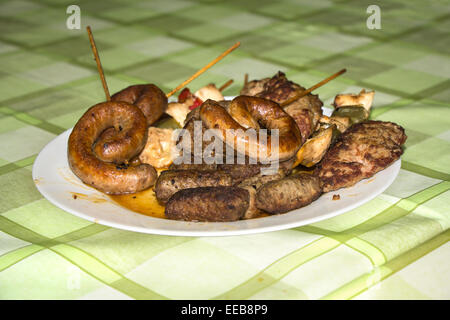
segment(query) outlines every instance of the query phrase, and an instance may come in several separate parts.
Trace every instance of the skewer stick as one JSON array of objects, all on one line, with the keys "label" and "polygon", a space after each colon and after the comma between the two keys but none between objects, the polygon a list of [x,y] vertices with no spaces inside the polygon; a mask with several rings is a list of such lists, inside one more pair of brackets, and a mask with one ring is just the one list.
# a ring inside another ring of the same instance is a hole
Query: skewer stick
[{"label": "skewer stick", "polygon": [[168,98],[185,86],[193,80],[199,76],[211,67],[222,59],[232,51],[238,47],[239,47],[240,43],[239,41],[232,46],[216,58],[199,70],[193,75],[189,78],[179,85],[177,87],[167,94],[166,93],[167,98]]},{"label": "skewer stick", "polygon": [[97,67],[103,87],[107,101],[111,101],[111,99],[109,91],[104,74],[95,42],[93,36],[90,26],[87,26],[87,30],[92,49],[97,65]]},{"label": "skewer stick", "polygon": [[247,72],[244,76],[244,85],[247,85],[248,81],[248,77],[249,77]]},{"label": "skewer stick", "polygon": [[311,87],[301,92],[300,92],[293,97],[287,100],[280,104],[282,107],[287,105],[299,99],[304,96],[305,96],[311,92],[337,77],[346,72],[346,69],[343,69],[323,80]]},{"label": "skewer stick", "polygon": [[233,83],[234,81],[235,80],[231,79],[229,80],[221,86],[218,90],[221,92]]}]

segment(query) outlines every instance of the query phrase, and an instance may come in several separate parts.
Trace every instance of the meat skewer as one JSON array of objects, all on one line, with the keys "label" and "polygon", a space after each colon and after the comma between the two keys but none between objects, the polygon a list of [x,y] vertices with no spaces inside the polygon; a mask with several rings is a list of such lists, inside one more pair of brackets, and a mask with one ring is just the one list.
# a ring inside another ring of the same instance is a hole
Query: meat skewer
[{"label": "meat skewer", "polygon": [[234,81],[235,80],[231,79],[229,80],[224,84],[220,87],[219,88],[218,90],[222,92],[224,90],[234,82]]},{"label": "meat skewer", "polygon": [[305,90],[300,92],[295,96],[281,103],[280,106],[285,106],[295,101],[308,94],[332,80],[346,72],[346,69],[343,69],[316,84],[309,88]]},{"label": "meat skewer", "polygon": [[240,46],[240,42],[236,42],[236,43],[221,54],[216,58],[199,70],[193,75],[175,88],[165,96],[169,97],[168,98],[178,91],[207,70],[221,60],[230,53],[234,50]]},{"label": "meat skewer", "polygon": [[111,99],[109,91],[104,74],[101,63],[100,59],[95,42],[90,26],[87,26],[87,30],[88,34],[95,60],[96,60],[97,67],[103,87],[107,101],[110,101]]}]

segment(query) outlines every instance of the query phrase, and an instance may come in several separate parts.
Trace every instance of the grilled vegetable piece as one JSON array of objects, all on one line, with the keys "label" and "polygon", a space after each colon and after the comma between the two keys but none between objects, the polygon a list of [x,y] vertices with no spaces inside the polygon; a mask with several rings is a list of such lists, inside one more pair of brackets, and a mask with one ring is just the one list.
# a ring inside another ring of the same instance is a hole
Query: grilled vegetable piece
[{"label": "grilled vegetable piece", "polygon": [[375,91],[366,92],[363,88],[359,94],[340,94],[336,96],[333,104],[336,109],[346,106],[362,106],[367,112],[371,112],[370,111],[374,97]]},{"label": "grilled vegetable piece", "polygon": [[166,112],[169,115],[182,127],[188,114],[190,113],[190,106],[194,103],[193,99],[188,99],[183,102],[173,102],[169,103]]},{"label": "grilled vegetable piece", "polygon": [[369,117],[369,113],[364,107],[360,106],[344,106],[334,110],[332,114],[332,117],[338,117],[342,118],[346,117],[350,119],[350,123],[353,124],[361,122],[368,119]]},{"label": "grilled vegetable piece", "polygon": [[320,162],[327,151],[332,141],[333,133],[334,126],[331,126],[326,129],[320,131],[316,133],[316,135],[306,141],[297,153],[296,158],[296,162],[294,166],[301,164],[307,167],[310,167]]},{"label": "grilled vegetable piece", "polygon": [[215,101],[220,101],[224,100],[224,97],[217,87],[213,84],[212,83],[203,87],[196,91],[194,95],[200,99],[200,100],[205,101],[209,99],[211,99]]},{"label": "grilled vegetable piece", "polygon": [[334,125],[339,132],[342,133],[351,125],[350,118],[346,117],[337,116],[333,116],[329,117],[324,115],[320,118],[319,123],[318,130],[325,129],[333,125]]}]

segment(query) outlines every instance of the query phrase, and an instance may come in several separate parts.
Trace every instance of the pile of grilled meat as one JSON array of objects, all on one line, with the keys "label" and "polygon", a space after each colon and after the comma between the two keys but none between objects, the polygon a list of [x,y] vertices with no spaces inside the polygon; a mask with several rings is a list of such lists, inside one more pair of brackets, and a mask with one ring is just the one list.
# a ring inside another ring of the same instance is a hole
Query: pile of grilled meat
[{"label": "pile of grilled meat", "polygon": [[[254,218],[263,215],[284,213],[307,205],[318,198],[323,193],[351,186],[361,180],[372,176],[398,159],[402,154],[402,146],[407,138],[402,127],[394,123],[368,120],[373,92],[367,93],[363,90],[359,95],[338,95],[335,100],[335,111],[331,117],[327,117],[322,114],[322,102],[317,95],[309,94],[283,107],[285,112],[293,118],[298,126],[303,147],[299,151],[296,157],[280,162],[278,171],[269,175],[262,173],[262,169],[268,165],[250,163],[247,158],[245,164],[187,164],[173,165],[159,176],[154,189],[159,202],[165,205],[166,218],[190,221],[231,221]],[[281,104],[305,89],[299,85],[288,80],[284,74],[280,72],[273,77],[248,82],[241,91],[241,95],[258,97],[271,100]],[[188,115],[184,124],[185,129],[193,131],[193,121],[199,120],[198,110],[201,108],[196,108]],[[308,158],[307,153],[315,154]],[[220,102],[225,106],[227,102]]]}]

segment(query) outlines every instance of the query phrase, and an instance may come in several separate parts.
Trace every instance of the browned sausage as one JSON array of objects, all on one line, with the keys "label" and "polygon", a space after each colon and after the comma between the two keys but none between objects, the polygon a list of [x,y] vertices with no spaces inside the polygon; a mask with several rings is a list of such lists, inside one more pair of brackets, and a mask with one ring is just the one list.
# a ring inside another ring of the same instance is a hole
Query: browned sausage
[{"label": "browned sausage", "polygon": [[121,101],[129,103],[139,107],[146,117],[148,126],[152,125],[154,123],[160,118],[167,108],[168,102],[167,98],[163,91],[153,84],[143,84],[139,85],[132,85],[114,94],[111,98],[112,101]]},{"label": "browned sausage", "polygon": [[274,156],[278,154],[278,160],[281,161],[292,158],[300,148],[302,139],[299,129],[293,118],[286,113],[277,103],[262,98],[246,96],[238,96],[231,101],[230,110],[234,104],[238,108],[243,108],[263,127],[269,130],[279,129],[279,141],[277,149],[272,142],[272,137],[270,133],[267,134],[267,141],[262,140],[258,131],[256,141],[245,134],[240,134],[238,130],[245,133],[245,128],[235,121],[229,113],[216,102],[212,100],[208,100],[201,106],[200,115],[202,121],[208,129],[216,129],[221,130],[223,137],[231,137],[233,141],[227,141],[227,143],[232,143],[234,148],[239,152],[243,153],[252,158],[260,160],[264,158],[274,159]]},{"label": "browned sausage", "polygon": [[[122,126],[119,125],[116,130],[114,127],[106,129],[94,143],[93,150],[96,156],[101,160],[107,162],[112,162],[116,164],[128,164],[129,160],[136,155],[136,149],[143,150],[142,141],[147,141],[147,129],[145,133],[145,136],[140,133],[139,135],[130,135],[130,131],[123,130]],[[135,134],[135,132],[131,133]]]},{"label": "browned sausage", "polygon": [[[136,85],[130,86],[118,92],[111,97],[111,101],[120,101],[135,105],[143,112],[147,120],[147,125],[149,126],[156,122],[162,115],[167,108],[167,97],[158,87],[152,84],[147,84],[143,85]],[[108,129],[99,137],[94,146],[94,151],[98,158],[104,161],[117,163],[120,164],[130,159],[129,150],[134,149],[129,146],[129,141],[133,137],[128,136],[126,132],[121,131],[119,127],[116,130]]]},{"label": "browned sausage", "polygon": [[307,205],[318,198],[321,195],[322,191],[320,180],[317,176],[306,173],[301,173],[286,177],[280,180],[270,182],[264,185],[257,191],[256,200],[256,206],[260,209],[272,214],[279,213],[284,213]]},{"label": "browned sausage", "polygon": [[179,191],[172,196],[165,207],[165,216],[170,219],[193,221],[209,221],[213,222],[226,221],[233,221],[241,219],[247,210],[249,205],[249,194],[247,190],[236,187],[202,187],[198,188],[190,188]]},{"label": "browned sausage", "polygon": [[70,168],[83,182],[105,193],[112,194],[133,193],[147,188],[153,185],[157,177],[156,171],[152,166],[145,164],[135,166],[119,165],[103,161],[97,158],[92,149],[94,143],[104,130],[113,127],[120,128],[124,136],[128,137],[126,143],[131,150],[126,150],[130,158],[138,154],[145,145],[147,137],[147,122],[143,113],[135,106],[122,102],[104,102],[93,106],[82,116],[73,129],[68,142],[68,157]]},{"label": "browned sausage", "polygon": [[171,196],[180,190],[190,188],[213,186],[229,186],[233,185],[233,179],[227,173],[220,171],[179,170],[169,170],[161,173],[157,180],[155,187],[155,193],[157,198],[161,203],[165,203]]}]

